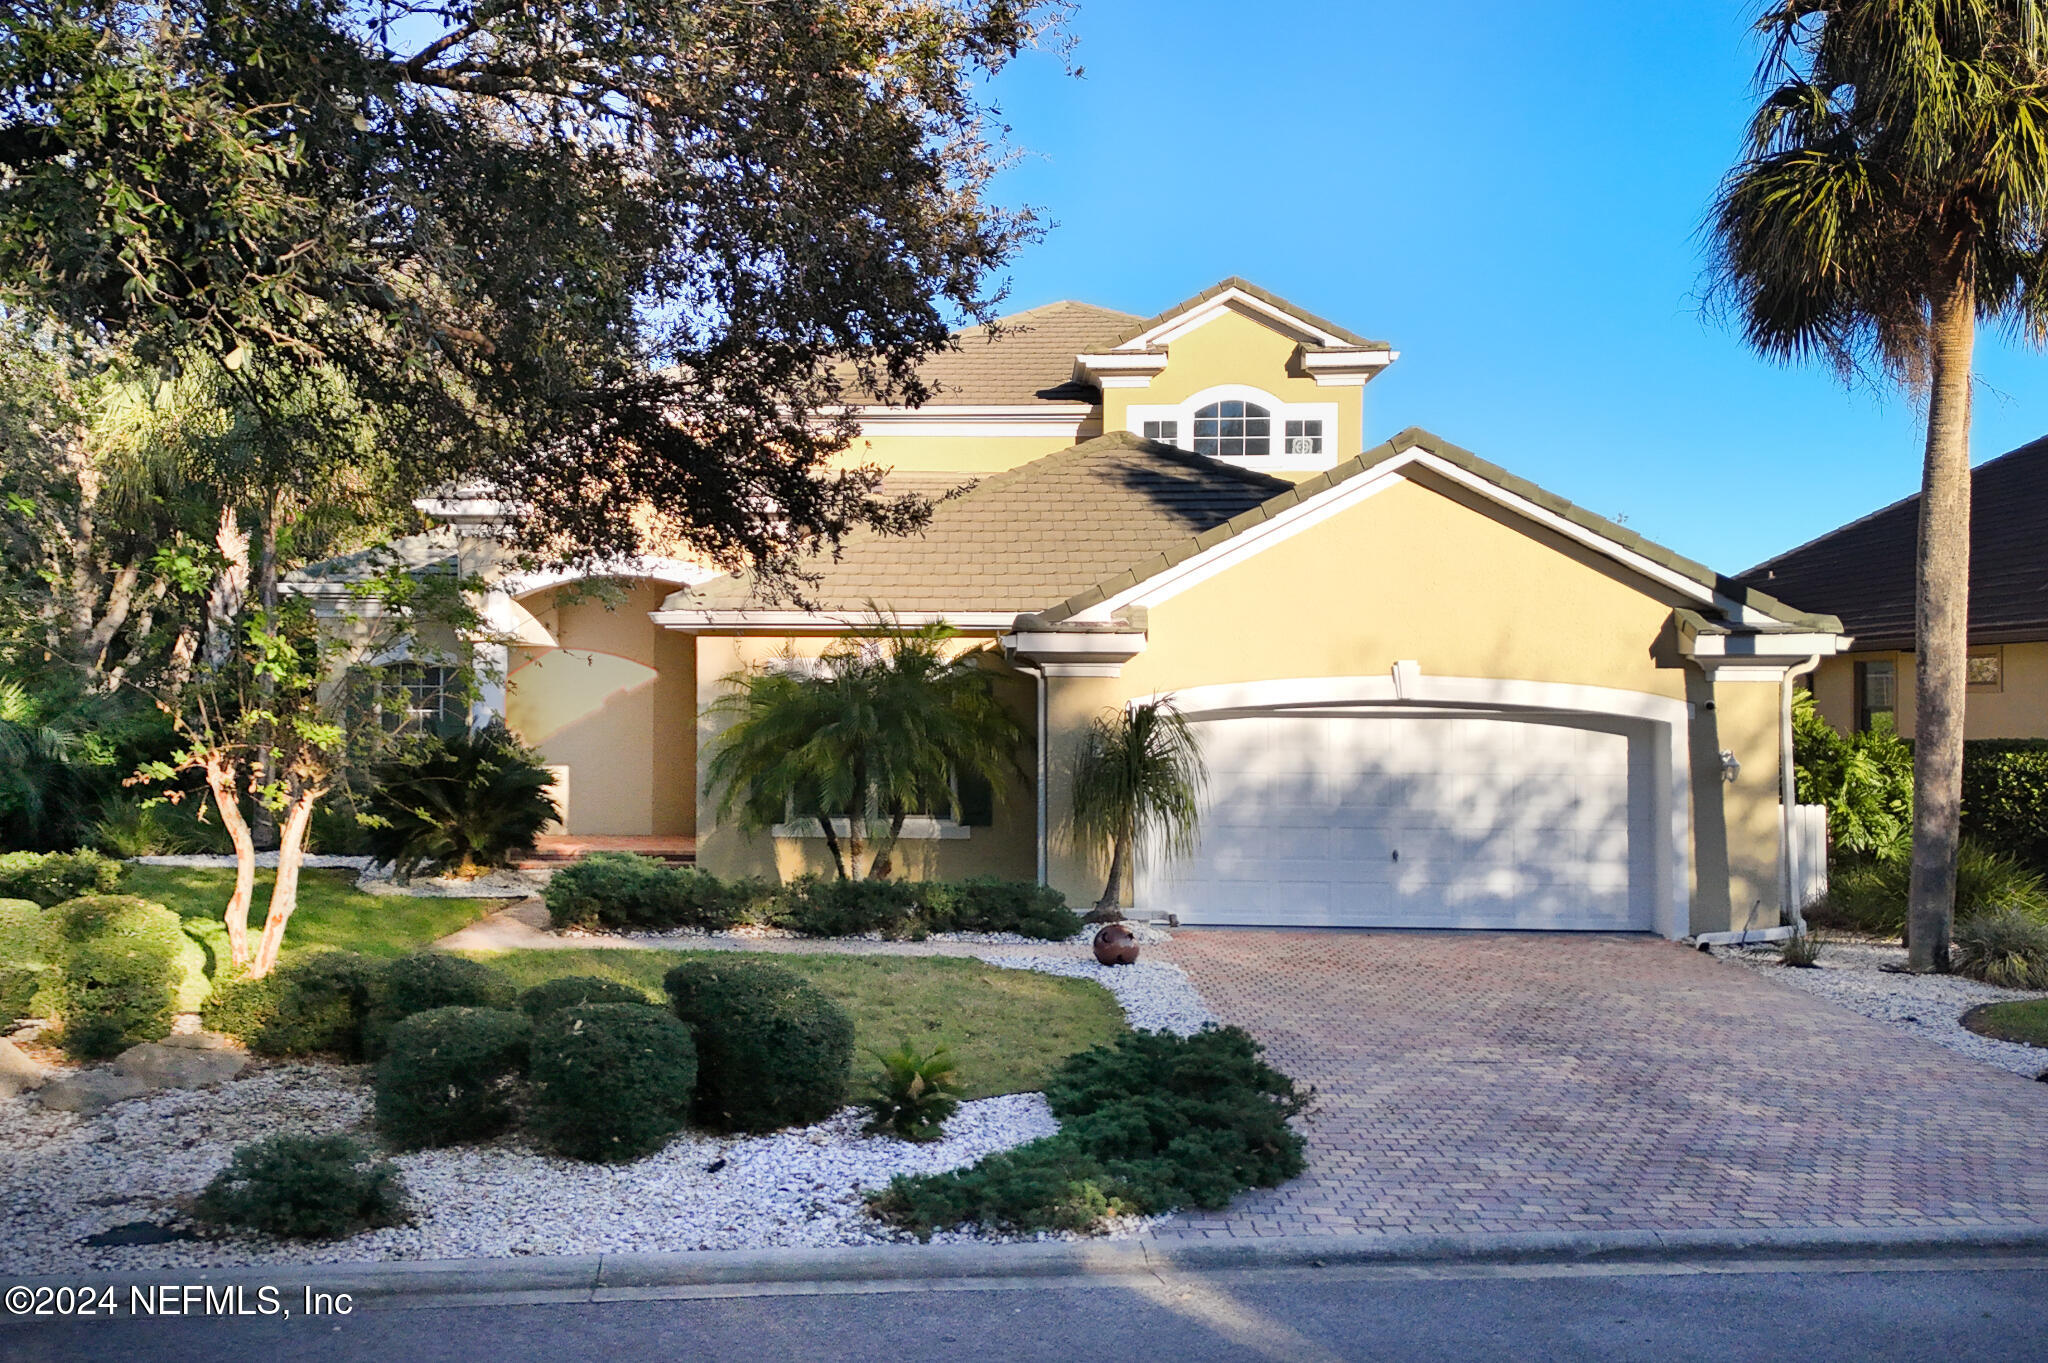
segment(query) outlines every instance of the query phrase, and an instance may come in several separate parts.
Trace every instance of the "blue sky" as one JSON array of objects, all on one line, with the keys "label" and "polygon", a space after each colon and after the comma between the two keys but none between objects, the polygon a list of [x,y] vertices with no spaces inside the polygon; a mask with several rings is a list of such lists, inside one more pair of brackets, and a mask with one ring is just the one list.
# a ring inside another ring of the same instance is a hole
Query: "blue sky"
[{"label": "blue sky", "polygon": [[[1051,57],[1028,58],[999,77],[994,91],[1026,157],[997,183],[1001,200],[1039,206],[1054,225],[1015,262],[1006,310],[1072,297],[1148,315],[1230,274],[1240,274],[1354,330],[1394,343],[1403,358],[1366,390],[1369,440],[1416,424],[1720,570],[1733,572],[1917,489],[1923,417],[1909,396],[1843,384],[1822,367],[1787,368],[1761,360],[1701,310],[1702,218],[1749,111],[1756,49],[1746,30],[1752,6],[1725,0],[1626,7],[1445,0],[1424,4],[1083,0],[1074,20],[1082,79],[1068,78]],[[1978,461],[2048,432],[2048,357],[1989,333],[1981,337],[1974,451]]]}]

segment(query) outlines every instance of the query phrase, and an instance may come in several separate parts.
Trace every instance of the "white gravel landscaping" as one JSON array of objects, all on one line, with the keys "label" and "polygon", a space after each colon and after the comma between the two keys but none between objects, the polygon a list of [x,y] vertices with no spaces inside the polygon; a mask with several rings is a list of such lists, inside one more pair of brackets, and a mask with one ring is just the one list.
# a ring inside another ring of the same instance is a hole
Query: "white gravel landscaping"
[{"label": "white gravel landscaping", "polygon": [[1962,1027],[1960,1015],[1981,1004],[2045,997],[2042,993],[2001,988],[1958,976],[1919,975],[1885,970],[1885,966],[1903,966],[1907,953],[1903,947],[1872,943],[1823,942],[1816,968],[1783,967],[1776,950],[1717,948],[1714,955],[1733,964],[1766,972],[1773,980],[1817,995],[1988,1064],[2033,1078],[2048,1070],[2048,1050],[1984,1037]]},{"label": "white gravel landscaping", "polygon": [[[865,1215],[863,1194],[901,1173],[942,1173],[1058,1130],[1041,1093],[1008,1095],[967,1103],[946,1123],[946,1139],[925,1146],[861,1133],[866,1114],[853,1106],[811,1127],[749,1138],[685,1131],[655,1156],[626,1165],[594,1165],[550,1156],[516,1133],[492,1143],[394,1155],[413,1200],[415,1222],[327,1243],[300,1244],[249,1235],[103,1247],[80,1245],[88,1237],[140,1221],[191,1230],[180,1210],[227,1161],[235,1146],[275,1133],[352,1131],[367,1135],[372,1104],[368,1068],[309,1063],[262,1065],[212,1090],[166,1090],[121,1103],[92,1118],[47,1110],[28,1096],[0,1100],[0,1243],[8,1272],[23,1274],[284,1262],[327,1262],[871,1244],[904,1238]],[[1216,1019],[1179,967],[1153,962],[1111,968],[1076,954],[984,954],[992,965],[1098,980],[1119,1000],[1134,1027],[1189,1033]],[[1113,1234],[1138,1234],[1152,1223],[1140,1217],[1113,1229]]]}]

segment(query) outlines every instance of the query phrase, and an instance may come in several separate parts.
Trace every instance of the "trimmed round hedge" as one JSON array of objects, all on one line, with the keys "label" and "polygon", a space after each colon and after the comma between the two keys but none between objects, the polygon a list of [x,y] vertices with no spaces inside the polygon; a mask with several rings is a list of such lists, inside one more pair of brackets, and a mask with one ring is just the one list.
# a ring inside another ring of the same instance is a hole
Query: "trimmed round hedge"
[{"label": "trimmed round hedge", "polygon": [[57,945],[52,917],[33,900],[0,898],[0,1022],[33,1015],[38,994],[44,985],[56,982],[51,968]]},{"label": "trimmed round hedge", "polygon": [[599,1004],[624,1004],[649,1006],[650,1002],[640,990],[613,980],[592,976],[572,976],[549,980],[531,987],[518,996],[518,1007],[537,1023],[550,1014],[566,1008]]},{"label": "trimmed round hedge", "polygon": [[364,1228],[399,1224],[406,1214],[404,1191],[395,1165],[378,1159],[359,1141],[344,1135],[276,1135],[239,1147],[197,1200],[195,1210],[203,1220],[296,1238],[336,1238]]},{"label": "trimmed round hedge", "polygon": [[255,1053],[268,1056],[331,1054],[353,1062],[362,1059],[364,1022],[381,963],[356,952],[327,951],[286,963],[264,979],[238,977],[217,984],[202,1013],[208,1028],[238,1038]]},{"label": "trimmed round hedge", "polygon": [[384,1054],[392,1028],[405,1018],[431,1010],[452,1007],[507,1009],[513,1005],[517,988],[499,972],[481,963],[443,953],[420,951],[385,962],[377,968],[362,1028],[362,1053],[373,1059]]},{"label": "trimmed round hedge", "polygon": [[520,1078],[527,1064],[533,1025],[523,1014],[507,1010],[456,1006],[431,1009],[400,1020],[390,1028],[386,1053],[378,1066],[375,1082],[375,1117],[378,1128],[405,1147],[435,1146],[490,1138],[509,1128],[516,1120]]},{"label": "trimmed round hedge", "polygon": [[537,1021],[531,1043],[529,1124],[554,1150],[577,1159],[611,1161],[636,1159],[661,1149],[688,1120],[697,1087],[698,1059],[690,1028],[660,1009],[646,1003],[602,1002],[554,1010]]},{"label": "trimmed round hedge", "polygon": [[203,950],[184,934],[180,917],[166,906],[134,896],[96,894],[67,901],[50,909],[57,971],[54,1002],[62,1023],[61,1040],[68,1053],[83,1058],[105,1058],[132,1045],[166,1036],[181,1004],[196,1006],[204,997]]},{"label": "trimmed round hedge", "polygon": [[682,962],[665,974],[664,987],[676,1016],[692,1028],[699,1056],[695,1116],[702,1125],[728,1131],[764,1131],[821,1120],[846,1103],[855,1037],[852,1019],[842,1007],[800,977],[771,965],[739,959]]}]

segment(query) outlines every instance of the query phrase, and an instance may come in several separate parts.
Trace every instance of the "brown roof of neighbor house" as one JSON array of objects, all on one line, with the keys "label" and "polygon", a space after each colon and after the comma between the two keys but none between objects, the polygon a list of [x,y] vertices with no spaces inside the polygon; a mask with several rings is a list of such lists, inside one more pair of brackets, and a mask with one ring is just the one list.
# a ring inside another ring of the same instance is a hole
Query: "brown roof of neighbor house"
[{"label": "brown roof of neighbor house", "polygon": [[[1754,567],[1741,576],[1744,581],[1804,607],[1838,614],[1859,648],[1911,647],[1915,636],[1915,573],[1920,505],[1917,493]],[[2048,637],[2048,439],[2043,437],[1973,469],[1969,637],[1987,644]]]},{"label": "brown roof of neighbor house", "polygon": [[[837,560],[817,560],[808,567],[819,579],[803,593],[819,609],[861,611],[871,604],[898,612],[1034,612],[1064,600],[1132,564],[1147,560],[1288,490],[1286,482],[1117,431],[982,479],[965,492],[938,505],[922,534],[892,538],[861,530],[848,537]],[[752,578],[726,576],[670,595],[663,609],[720,610],[772,605],[755,597]]]},{"label": "brown roof of neighbor house", "polygon": [[970,327],[955,334],[956,348],[932,355],[919,369],[920,378],[933,390],[928,405],[1026,405],[1043,402],[1092,404],[1100,398],[1096,388],[1073,379],[1074,360],[1078,354],[1105,347],[1130,331],[1138,319],[1135,315],[1076,301],[1060,301],[1005,316],[988,326]]}]

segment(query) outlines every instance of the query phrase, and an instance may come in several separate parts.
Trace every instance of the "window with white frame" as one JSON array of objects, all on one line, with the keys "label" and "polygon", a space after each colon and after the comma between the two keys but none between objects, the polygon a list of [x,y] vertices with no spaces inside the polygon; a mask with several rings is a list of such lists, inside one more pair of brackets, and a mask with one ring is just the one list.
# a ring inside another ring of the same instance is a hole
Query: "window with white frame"
[{"label": "window with white frame", "polygon": [[433,727],[464,716],[464,708],[455,670],[445,666],[403,663],[385,667],[383,680],[389,697],[384,707],[387,727],[403,733]]},{"label": "window with white frame", "polygon": [[1177,446],[1179,425],[1178,420],[1147,420],[1142,423],[1142,434],[1145,439],[1171,445]]},{"label": "window with white frame", "polygon": [[1285,436],[1283,450],[1287,455],[1320,455],[1323,451],[1323,421],[1316,419],[1289,419],[1284,424]]},{"label": "window with white frame", "polygon": [[1195,414],[1193,447],[1196,453],[1221,457],[1249,457],[1264,456],[1270,453],[1271,412],[1256,403],[1232,399],[1213,403],[1199,409]]}]

